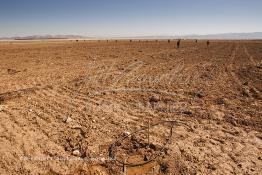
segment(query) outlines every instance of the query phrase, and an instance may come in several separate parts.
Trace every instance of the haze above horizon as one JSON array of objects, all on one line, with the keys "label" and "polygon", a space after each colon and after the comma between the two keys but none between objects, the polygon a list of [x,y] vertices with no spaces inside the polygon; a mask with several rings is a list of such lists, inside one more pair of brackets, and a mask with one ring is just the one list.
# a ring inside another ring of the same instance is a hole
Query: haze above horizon
[{"label": "haze above horizon", "polygon": [[198,0],[185,0],[181,1],[177,0],[134,0],[130,1],[126,0],[99,0],[95,1],[83,0],[47,0],[43,1],[37,0],[2,0],[0,7],[0,37],[22,36],[33,35],[76,35],[108,37],[133,36],[172,35],[203,34],[258,32],[262,31],[262,23],[260,22],[262,17],[262,1],[258,0]]}]

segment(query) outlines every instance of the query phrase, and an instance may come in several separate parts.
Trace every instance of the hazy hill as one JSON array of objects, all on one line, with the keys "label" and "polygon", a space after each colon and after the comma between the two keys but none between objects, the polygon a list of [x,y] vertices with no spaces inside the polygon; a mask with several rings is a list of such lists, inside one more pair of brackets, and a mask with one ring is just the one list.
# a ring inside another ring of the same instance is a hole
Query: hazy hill
[{"label": "hazy hill", "polygon": [[229,39],[233,40],[244,39],[262,39],[262,32],[256,32],[252,33],[229,33],[219,34],[199,35],[186,35],[166,36],[149,36],[129,37],[91,37],[76,35],[36,35],[20,37],[4,37],[0,38],[0,40],[34,40],[53,39],[95,39],[112,38],[127,39],[125,38],[144,39],[175,39],[179,38],[184,39]]}]

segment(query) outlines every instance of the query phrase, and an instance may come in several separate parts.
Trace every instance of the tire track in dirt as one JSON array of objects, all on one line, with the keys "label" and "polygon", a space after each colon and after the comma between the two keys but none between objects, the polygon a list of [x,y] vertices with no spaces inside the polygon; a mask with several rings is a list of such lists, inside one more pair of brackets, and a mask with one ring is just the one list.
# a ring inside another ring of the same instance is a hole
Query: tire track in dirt
[{"label": "tire track in dirt", "polygon": [[[41,110],[42,113],[45,113],[49,115],[49,117],[54,117],[55,121],[59,123],[65,123],[69,117],[74,119],[79,117],[85,121],[88,115],[88,111],[80,109],[79,108],[79,103],[71,101],[73,102],[71,103],[65,104],[64,99],[57,100],[60,99],[55,96],[52,97],[48,96],[37,96],[33,98],[32,97],[32,102],[30,102],[30,105],[33,106],[32,111],[39,110]],[[72,107],[72,103],[78,107],[76,109],[73,105]],[[85,106],[82,108],[85,108],[86,104]],[[55,100],[51,100],[54,99],[55,97]]]},{"label": "tire track in dirt", "polygon": [[[5,159],[0,159],[1,166],[4,166],[4,168],[10,170],[14,166],[19,169],[16,171],[12,170],[18,174],[28,174],[29,170],[33,175],[38,173],[31,169],[33,167],[38,167],[38,171],[47,172],[46,166],[50,166],[50,162],[45,161],[41,161],[41,164],[37,161],[27,161],[22,159],[28,157],[37,158],[42,157],[44,153],[48,155],[52,158],[53,154],[64,157],[69,156],[63,149],[60,142],[51,136],[56,133],[50,133],[51,128],[55,131],[62,127],[52,126],[49,125],[47,128],[42,128],[43,126],[37,129],[39,130],[34,130],[35,126],[26,120],[27,126],[25,127],[21,127],[9,120],[9,115],[13,115],[17,118],[22,116],[18,116],[11,111],[5,116],[3,116],[2,120],[6,129],[6,133],[5,134],[9,135],[10,140],[5,141],[0,137],[0,142],[3,147],[0,147],[1,157],[9,157],[9,160],[1,161]],[[52,161],[53,166],[58,164],[58,162]],[[4,133],[0,133],[0,136],[3,136]],[[65,169],[68,165],[68,162],[65,166]]]},{"label": "tire track in dirt", "polygon": [[83,103],[81,102],[74,103],[72,99],[68,97],[68,94],[63,94],[58,92],[58,90],[54,89],[48,89],[50,90],[40,91],[42,92],[38,94],[40,98],[43,98],[44,100],[48,100],[47,99],[54,102],[55,103],[60,104],[57,106],[63,106],[65,108],[69,108],[69,109],[73,108],[78,109],[79,107],[82,108],[86,105],[81,104]]},{"label": "tire track in dirt", "polygon": [[245,53],[248,57],[248,58],[253,65],[254,66],[258,65],[257,64],[254,60],[253,56],[248,52],[246,45],[244,45],[244,49]]},{"label": "tire track in dirt", "polygon": [[[22,139],[22,144],[20,149],[23,151],[22,155],[25,155],[24,156],[28,154],[28,150],[32,149],[32,147],[28,147],[27,143],[28,139],[23,137],[25,136],[29,133],[35,132],[40,133],[41,137],[49,138],[49,143],[50,141],[50,136],[55,133],[51,133],[49,132],[51,128],[57,128],[57,126],[53,125],[55,124],[53,118],[51,118],[52,114],[52,113],[45,112],[47,111],[41,106],[37,108],[31,108],[31,106],[24,105],[19,107],[19,108],[15,110],[11,109],[7,109],[3,111],[6,115],[7,120],[6,124],[11,124],[14,130],[15,127],[17,131],[18,130],[22,130],[20,132],[23,136],[20,138],[16,137],[16,139]],[[8,132],[12,132],[13,130],[8,129]],[[30,140],[34,140],[36,138],[30,138]],[[39,145],[38,145],[40,149],[43,146]],[[37,126],[38,130],[34,130]],[[17,141],[16,143],[11,145],[17,145]],[[63,126],[58,127],[60,128]],[[40,110],[43,109],[42,111]]]},{"label": "tire track in dirt", "polygon": [[24,96],[28,96],[37,92],[38,91],[49,88],[51,87],[48,85],[47,86],[39,87],[32,87],[28,88],[20,89],[13,91],[5,92],[0,94],[0,102],[11,100],[16,98],[20,98]]},{"label": "tire track in dirt", "polygon": [[48,115],[47,122],[50,118],[51,122],[52,120],[56,120],[57,122],[62,121],[66,113],[67,112],[60,109],[56,106],[51,103],[44,102],[40,99],[36,97],[32,97],[32,101],[29,101],[28,104],[32,111],[39,111],[39,113],[44,113],[42,114]]},{"label": "tire track in dirt", "polygon": [[[62,118],[64,115],[68,114],[73,113],[72,111],[80,113],[83,116],[88,115],[88,111],[84,112],[75,108],[77,106],[80,104],[79,101],[83,103],[83,107],[87,106],[88,104],[90,107],[91,111],[95,112],[94,114],[99,116],[99,113],[104,112],[115,116],[119,116],[119,113],[121,113],[124,111],[120,111],[108,110],[104,109],[104,106],[99,106],[106,100],[102,99],[95,99],[95,100],[83,95],[71,90],[69,94],[62,94],[65,96],[61,97],[57,96],[57,94],[54,96],[50,96],[57,101],[54,101],[51,99],[47,97],[51,95],[50,94],[54,93],[52,89],[52,92],[47,92],[43,95],[38,96],[33,99],[34,103],[30,103],[40,109],[44,110],[45,113],[49,113],[49,115],[55,115],[60,117],[58,118]],[[64,102],[59,102],[64,101],[67,99],[71,99],[71,101],[67,101],[68,106],[64,106]],[[43,105],[39,105],[39,103],[43,103]],[[74,104],[73,107],[69,107],[73,104]],[[127,118],[131,116],[126,116]],[[37,106],[35,103],[36,103],[37,101]],[[61,101],[56,100],[58,99]],[[45,101],[44,103],[42,102]]]},{"label": "tire track in dirt", "polygon": [[[262,100],[262,96],[261,93],[257,88],[250,84],[246,85],[248,86],[249,90],[245,90],[245,92],[248,96],[249,93],[253,94],[252,97],[259,100]],[[247,45],[242,46],[244,47],[244,51],[247,56],[253,67],[257,66],[257,64],[254,60],[253,56],[251,55],[250,54],[247,49],[246,46]]]},{"label": "tire track in dirt", "polygon": [[[138,123],[140,123],[137,121],[145,121],[150,115],[150,118],[158,118],[155,112],[155,110],[147,108],[145,108],[141,109],[141,105],[139,108],[137,105],[132,107],[133,106],[127,105],[129,104],[125,101],[129,99],[121,99],[121,100],[117,98],[107,98],[107,95],[104,96],[106,97],[101,98],[101,96],[103,93],[103,91],[100,91],[102,92],[96,95],[91,95],[93,96],[89,98],[91,98],[100,104],[106,103],[107,104],[110,106],[115,110],[117,118],[122,118],[125,120],[129,118],[131,119],[131,122]],[[140,93],[142,94],[147,92],[148,93],[154,93],[151,91],[145,91],[139,90],[142,92],[136,91],[130,91],[130,89],[124,89],[121,91],[119,92],[118,90],[120,89],[112,89],[114,90],[105,91],[105,93],[111,93],[109,92],[120,93],[131,94],[135,92],[136,93]],[[88,97],[82,93],[79,93],[79,90],[75,90],[71,88],[68,88],[74,93],[78,93],[82,96],[80,97],[85,99]],[[143,116],[147,116],[146,118]]]},{"label": "tire track in dirt", "polygon": [[[71,96],[71,98],[75,98],[83,100],[87,102],[90,102],[94,104],[92,108],[96,108],[106,113],[112,114],[119,119],[123,119],[126,120],[130,118],[131,120],[136,122],[142,119],[143,114],[139,114],[139,116],[134,109],[130,109],[130,106],[127,106],[124,101],[120,101],[115,98],[112,100],[107,99],[96,96],[89,97],[71,88],[67,88],[70,92],[74,94],[74,95]],[[101,105],[102,103],[102,106],[101,107],[98,105]],[[103,105],[105,102],[107,104]]]},{"label": "tire track in dirt", "polygon": [[[179,148],[183,159],[189,164],[193,164],[198,166],[198,170],[201,166],[204,170],[206,168],[202,167],[206,165],[210,166],[204,174],[208,173],[218,173],[218,172],[226,174],[231,173],[239,173],[243,171],[243,169],[250,172],[250,169],[254,168],[256,165],[252,163],[252,160],[248,159],[243,159],[243,157],[252,155],[253,158],[256,159],[257,155],[262,150],[255,149],[257,153],[250,152],[250,145],[253,149],[257,146],[251,146],[254,144],[252,139],[255,133],[248,133],[240,128],[236,127],[226,124],[221,125],[217,125],[215,121],[202,120],[200,123],[192,123],[194,130],[186,130],[179,126],[176,130],[175,136],[179,136],[180,133],[183,133],[184,137],[176,140],[176,144]],[[205,147],[205,149],[201,148]]]},{"label": "tire track in dirt", "polygon": [[232,53],[230,58],[229,63],[227,67],[229,71],[229,75],[235,83],[237,83],[238,86],[242,87],[242,83],[236,75],[233,70],[234,70],[234,62],[237,60],[235,60],[237,52],[238,52],[240,46],[239,43],[235,46],[235,48]]},{"label": "tire track in dirt", "polygon": [[[21,128],[21,130],[25,131],[31,128],[35,127],[39,127],[39,128],[46,136],[50,136],[49,135],[39,124],[37,119],[38,117],[41,118],[42,122],[41,120],[42,124],[44,121],[44,125],[48,125],[50,122],[49,116],[50,118],[50,116],[45,113],[40,113],[34,109],[35,110],[30,110],[30,112],[24,113],[26,112],[22,112],[22,110],[15,111],[11,110],[6,110],[2,111],[10,118],[7,119],[11,119],[7,122],[11,122],[16,124],[16,126]],[[46,115],[45,117],[42,115]]]}]

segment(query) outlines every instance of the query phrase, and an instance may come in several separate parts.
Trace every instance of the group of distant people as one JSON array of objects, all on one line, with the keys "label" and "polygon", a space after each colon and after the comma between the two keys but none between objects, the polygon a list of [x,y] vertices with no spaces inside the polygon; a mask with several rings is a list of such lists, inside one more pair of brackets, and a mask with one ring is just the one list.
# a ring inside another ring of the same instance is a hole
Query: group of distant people
[{"label": "group of distant people", "polygon": [[[181,48],[180,47],[181,39],[178,39],[177,42],[177,49]],[[210,44],[210,41],[208,39],[206,43],[207,45],[208,48]],[[195,42],[198,43],[198,40],[196,38]]]}]

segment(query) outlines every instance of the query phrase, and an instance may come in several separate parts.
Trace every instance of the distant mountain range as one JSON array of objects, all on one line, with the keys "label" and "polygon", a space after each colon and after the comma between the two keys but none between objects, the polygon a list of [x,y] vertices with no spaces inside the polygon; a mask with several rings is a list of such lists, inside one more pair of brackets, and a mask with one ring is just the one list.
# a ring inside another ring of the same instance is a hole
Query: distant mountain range
[{"label": "distant mountain range", "polygon": [[236,40],[241,39],[239,40],[246,39],[251,39],[253,40],[258,39],[262,39],[262,32],[256,32],[252,33],[230,33],[218,34],[198,35],[186,35],[166,36],[149,36],[129,37],[91,37],[76,35],[38,35],[19,37],[4,37],[0,38],[0,40],[36,40],[55,39],[106,39],[104,38],[113,39],[126,39],[130,38],[137,39],[178,39],[176,38],[185,39],[221,39]]},{"label": "distant mountain range", "polygon": [[12,37],[4,37],[0,38],[0,40],[39,40],[56,39],[92,39],[92,37],[88,37],[77,35],[31,35],[33,36],[28,36],[18,37],[20,36]]},{"label": "distant mountain range", "polygon": [[155,39],[216,39],[233,40],[244,40],[249,39],[251,40],[262,39],[262,32],[255,32],[253,33],[229,33],[217,34],[199,35],[194,34],[190,35],[185,35],[167,36],[153,36],[135,37],[136,38]]},{"label": "distant mountain range", "polygon": [[183,36],[183,38],[188,39],[218,39],[262,39],[262,32],[255,32],[253,33],[230,33],[218,34],[202,35],[191,35]]}]

